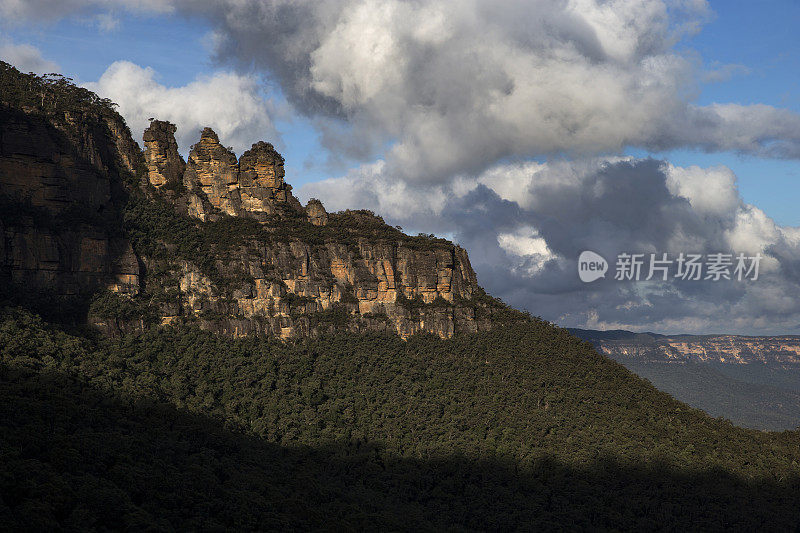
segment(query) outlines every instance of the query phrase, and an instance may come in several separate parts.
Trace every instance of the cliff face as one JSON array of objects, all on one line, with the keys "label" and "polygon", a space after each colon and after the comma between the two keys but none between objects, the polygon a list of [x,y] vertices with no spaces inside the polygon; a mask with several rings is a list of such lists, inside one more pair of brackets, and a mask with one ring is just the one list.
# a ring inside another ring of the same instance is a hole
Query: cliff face
[{"label": "cliff face", "polygon": [[[178,152],[174,125],[156,119],[143,134],[143,154],[110,104],[83,90],[61,84],[84,99],[77,112],[71,98],[54,99],[53,105],[26,107],[24,91],[2,105],[0,127],[0,197],[5,204],[0,219],[0,273],[10,286],[34,288],[61,297],[95,294],[89,320],[111,335],[140,328],[149,322],[171,323],[192,322],[227,335],[269,334],[290,337],[330,330],[388,330],[404,336],[425,331],[447,338],[458,332],[488,329],[494,319],[510,311],[481,291],[465,250],[441,239],[407,236],[368,211],[328,213],[318,199],[303,207],[285,181],[284,158],[267,142],[257,142],[239,158],[221,144],[212,129],[206,128],[185,163]],[[4,69],[0,84],[8,82],[9,69]],[[55,89],[45,80],[42,94]]]},{"label": "cliff face", "polygon": [[120,118],[79,108],[57,112],[14,106],[0,98],[0,262],[0,284],[22,290],[45,292],[55,298],[93,292],[98,289],[135,293],[139,287],[139,266],[130,244],[119,231],[121,173],[130,173],[142,156]]},{"label": "cliff face", "polygon": [[[393,331],[405,336],[425,331],[448,337],[459,331],[474,331],[490,327],[488,316],[478,316],[475,307],[455,303],[471,298],[475,280],[467,262],[463,250],[455,247],[421,252],[411,250],[398,243],[371,243],[364,240],[354,249],[335,243],[313,246],[297,241],[264,246],[259,253],[244,252],[224,265],[252,277],[252,281],[242,281],[228,292],[220,291],[220,286],[189,263],[181,263],[179,277],[182,312],[207,321],[206,326],[237,336],[260,332],[288,337],[307,334],[318,327],[321,319],[328,319],[324,327],[333,324],[358,330],[373,329]],[[161,320],[168,322],[181,319],[179,313],[172,316],[164,315]]]},{"label": "cliff face", "polygon": [[[148,169],[159,168],[155,181],[150,171],[153,198],[205,223],[204,229],[226,227],[238,245],[221,253],[222,243],[216,245],[213,262],[204,269],[190,253],[181,257],[167,258],[171,253],[143,255],[148,271],[169,272],[162,278],[163,290],[176,294],[176,298],[158,311],[161,322],[171,323],[193,316],[208,328],[236,336],[260,332],[289,337],[331,328],[389,330],[405,336],[424,331],[447,337],[459,331],[474,331],[491,327],[488,299],[475,300],[482,295],[465,250],[446,241],[406,236],[369,212],[351,212],[329,215],[320,201],[313,199],[305,209],[291,193],[291,187],[284,180],[284,160],[271,144],[259,141],[239,158],[221,144],[211,128],[203,130],[200,141],[192,147],[182,179],[183,193],[162,195],[162,174],[174,175],[182,166],[174,156],[172,166],[164,171],[164,155],[173,144],[175,127],[156,120],[145,133],[145,139],[158,139],[158,145],[144,152]],[[255,221],[232,231],[237,221]]]},{"label": "cliff face", "polygon": [[[162,175],[178,176],[182,174],[182,184],[189,193],[184,202],[186,213],[203,221],[214,221],[225,215],[232,216],[245,216],[264,221],[265,216],[278,214],[288,208],[303,213],[303,208],[292,195],[290,186],[284,182],[284,160],[271,144],[263,142],[256,143],[237,160],[235,153],[221,145],[215,132],[210,128],[205,128],[202,132],[200,141],[192,147],[185,168],[177,153],[174,137],[175,125],[160,121],[154,121],[144,134],[145,140],[158,138],[152,149],[145,152],[148,168],[158,168],[157,172],[150,171],[150,185],[162,188],[167,181]],[[169,161],[161,154],[170,154]]]},{"label": "cliff face", "polygon": [[786,366],[800,365],[800,336],[750,336],[728,335],[685,335],[671,336],[618,332],[614,338],[604,338],[603,332],[593,332],[586,330],[576,330],[577,335],[593,343],[598,351],[616,360],[644,363],[674,363],[681,364],[689,362],[708,363],[720,363],[736,365],[763,364]]},{"label": "cliff face", "polygon": [[145,149],[144,154],[147,165],[147,175],[150,185],[156,188],[174,186],[181,182],[185,169],[185,163],[179,153],[177,143],[174,136],[176,130],[175,126],[167,122],[159,121],[153,121],[148,129],[144,133],[143,138]]}]

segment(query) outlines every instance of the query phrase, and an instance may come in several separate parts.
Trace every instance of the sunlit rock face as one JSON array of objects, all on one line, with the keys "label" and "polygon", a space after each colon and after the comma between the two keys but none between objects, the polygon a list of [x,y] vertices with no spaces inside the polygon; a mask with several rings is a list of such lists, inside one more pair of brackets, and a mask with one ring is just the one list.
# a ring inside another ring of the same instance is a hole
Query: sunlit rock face
[{"label": "sunlit rock face", "polygon": [[[447,338],[457,333],[490,328],[492,314],[472,301],[479,288],[465,250],[446,241],[411,242],[406,235],[392,229],[391,238],[370,236],[358,228],[388,229],[381,218],[366,212],[346,213],[347,221],[340,232],[327,233],[323,238],[311,231],[307,240],[300,237],[277,242],[263,240],[252,242],[216,260],[217,271],[236,276],[237,284],[224,288],[188,261],[174,262],[144,258],[149,270],[169,270],[178,282],[179,304],[163,307],[162,323],[174,323],[184,316],[198,317],[204,327],[229,335],[270,334],[286,337],[310,334],[321,329],[315,317],[336,311],[343,315],[347,330],[380,329],[406,336],[425,331]],[[186,191],[182,196],[165,198],[175,203],[176,209],[205,222],[219,221],[225,216],[249,218],[262,222],[272,232],[281,232],[281,226],[325,228],[331,217],[320,200],[312,199],[304,208],[291,193],[291,187],[285,180],[284,160],[271,143],[260,141],[237,158],[231,150],[222,146],[215,132],[205,127],[198,143],[192,146],[182,179]],[[175,129],[155,120],[145,138],[159,138],[159,146],[173,146]],[[153,155],[167,151],[152,149]],[[161,189],[151,178],[149,184]]]},{"label": "sunlit rock face", "polygon": [[179,153],[177,143],[175,139],[176,126],[168,122],[153,120],[142,136],[145,147],[144,156],[147,167],[147,175],[149,183],[156,188],[166,186],[174,186],[181,183],[185,169],[185,163]]},{"label": "sunlit rock face", "polygon": [[[200,141],[192,147],[181,180],[188,194],[184,200],[186,211],[189,215],[204,221],[215,220],[222,214],[233,216],[247,216],[260,220],[271,215],[280,215],[286,208],[300,212],[304,209],[291,192],[291,186],[284,182],[284,159],[271,144],[261,141],[255,144],[238,159],[232,150],[221,145],[217,134],[209,127],[202,131]],[[175,128],[163,128],[160,121],[154,121],[159,127],[158,133],[163,139],[158,145],[173,146]],[[151,173],[150,184],[160,188],[166,180],[162,178],[163,172]],[[152,125],[145,134],[145,139],[155,138]],[[169,169],[178,169],[178,164],[172,164]],[[154,167],[161,160],[154,157]],[[154,149],[153,154],[161,153]]]},{"label": "sunlit rock face", "polygon": [[183,180],[184,185],[191,195],[191,204],[196,207],[188,213],[204,221],[213,218],[216,211],[233,216],[241,215],[241,200],[238,188],[239,169],[236,157],[232,151],[222,146],[215,132],[210,128],[205,128],[202,132],[200,140],[190,151]]},{"label": "sunlit rock face", "polygon": [[640,335],[635,338],[614,340],[600,340],[595,342],[599,351],[616,359],[652,363],[664,363],[709,362],[740,365],[757,364],[800,365],[800,336],[753,337],[733,335],[707,335],[667,336],[649,337],[645,335]]},{"label": "sunlit rock face", "polygon": [[284,159],[274,148],[271,144],[260,141],[242,155],[239,161],[240,172],[239,183],[243,211],[254,213],[276,214],[276,205],[290,204],[296,209],[300,207],[299,202],[291,195],[291,187],[284,182]]},{"label": "sunlit rock face", "polygon": [[322,202],[316,199],[310,199],[305,208],[307,218],[310,223],[316,226],[325,226],[328,221],[328,214],[323,205]]},{"label": "sunlit rock face", "polygon": [[[315,314],[340,309],[349,321],[346,328],[357,330],[375,329],[390,331],[406,336],[421,332],[430,332],[446,338],[456,333],[489,329],[491,323],[489,314],[469,303],[478,284],[463,249],[454,246],[426,251],[415,251],[397,243],[373,243],[362,240],[356,249],[335,243],[318,246],[295,241],[262,247],[258,253],[243,252],[223,263],[226,269],[244,272],[253,279],[240,282],[227,293],[192,264],[185,262],[171,265],[180,284],[181,305],[172,309],[175,313],[162,315],[162,322],[173,322],[179,318],[178,309],[189,315],[224,317],[221,321],[207,321],[205,327],[229,334],[269,333],[284,337],[304,335],[315,330]],[[419,304],[411,308],[407,302],[413,300]],[[151,268],[164,267],[153,261]]]},{"label": "sunlit rock face", "polygon": [[[327,212],[321,201],[313,199],[303,208],[286,180],[283,158],[269,142],[257,142],[238,159],[211,128],[205,128],[184,163],[175,140],[176,125],[155,119],[142,134],[143,151],[110,103],[88,98],[79,112],[68,102],[63,108],[36,109],[4,101],[0,93],[0,288],[43,293],[49,296],[82,298],[85,303],[99,296],[104,303],[89,307],[88,321],[109,335],[136,332],[152,324],[193,324],[229,336],[265,334],[287,338],[319,334],[328,331],[388,331],[406,337],[423,331],[444,337],[491,328],[497,315],[508,311],[481,291],[465,251],[447,240],[406,235],[369,211]],[[2,72],[30,84],[24,74],[8,69]]]}]

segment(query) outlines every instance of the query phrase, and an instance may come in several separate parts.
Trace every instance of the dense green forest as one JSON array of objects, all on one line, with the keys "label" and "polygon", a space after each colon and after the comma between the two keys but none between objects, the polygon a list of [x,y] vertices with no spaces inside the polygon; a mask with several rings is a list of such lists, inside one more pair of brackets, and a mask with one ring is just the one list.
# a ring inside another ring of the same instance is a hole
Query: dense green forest
[{"label": "dense green forest", "polygon": [[421,335],[405,341],[387,334],[341,334],[287,343],[268,338],[222,339],[196,329],[155,328],[114,341],[65,331],[19,309],[5,307],[0,320],[0,418],[0,520],[7,525],[45,529],[105,528],[154,529],[292,528],[477,529],[544,528],[681,529],[792,529],[800,522],[800,433],[766,433],[741,429],[681,404],[562,330],[539,320],[447,340]]}]

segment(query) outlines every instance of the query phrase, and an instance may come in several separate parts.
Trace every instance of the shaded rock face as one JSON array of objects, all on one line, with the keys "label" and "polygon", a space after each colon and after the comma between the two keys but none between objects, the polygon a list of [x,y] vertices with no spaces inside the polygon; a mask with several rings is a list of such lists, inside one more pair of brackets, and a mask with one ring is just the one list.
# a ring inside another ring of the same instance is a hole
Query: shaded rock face
[{"label": "shaded rock face", "polygon": [[53,116],[0,106],[0,261],[0,284],[14,285],[29,291],[41,291],[53,296],[72,296],[89,293],[99,289],[135,293],[139,286],[139,264],[129,242],[123,237],[119,227],[122,173],[129,176],[142,157],[124,124],[116,119],[83,113],[66,112]]},{"label": "shaded rock face", "polygon": [[181,183],[186,166],[178,150],[178,146],[174,136],[177,126],[165,121],[154,120],[144,132],[143,139],[145,147],[144,156],[147,167],[149,184],[157,188],[169,185],[175,186]]}]

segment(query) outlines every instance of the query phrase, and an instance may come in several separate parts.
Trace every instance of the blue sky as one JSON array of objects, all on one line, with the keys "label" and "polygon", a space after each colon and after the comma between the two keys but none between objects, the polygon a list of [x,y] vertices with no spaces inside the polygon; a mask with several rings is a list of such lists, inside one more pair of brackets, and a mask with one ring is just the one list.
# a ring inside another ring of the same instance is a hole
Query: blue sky
[{"label": "blue sky", "polygon": [[[800,33],[797,28],[800,21],[800,3],[792,0],[767,0],[760,2],[740,0],[710,1],[714,15],[699,34],[688,40],[684,48],[699,55],[706,65],[741,65],[748,70],[735,72],[725,81],[709,82],[701,85],[697,103],[703,105],[718,102],[749,104],[761,103],[800,111],[800,56],[796,52],[800,47]],[[696,151],[680,150],[655,155],[682,166],[696,165],[703,166],[725,165],[733,169],[739,179],[739,190],[746,201],[762,208],[780,224],[800,226],[800,210],[796,207],[800,195],[800,164],[796,161],[766,160],[751,156],[723,153],[708,154]]]},{"label": "blue sky", "polygon": [[[734,74],[729,80],[706,84],[701,87],[698,103],[703,105],[715,102],[732,102],[744,104],[764,103],[800,112],[800,56],[796,52],[800,47],[800,3],[792,0],[767,0],[760,2],[741,0],[711,1],[715,15],[699,34],[688,41],[687,46],[696,51],[707,64],[743,65],[748,71]],[[705,154],[692,151],[677,151],[666,154],[667,159],[682,166],[691,165],[709,166],[722,164],[730,167],[738,175],[740,191],[745,200],[762,208],[780,223],[787,225],[800,225],[800,211],[796,206],[800,193],[800,164],[796,161],[776,161],[732,154]]]}]

